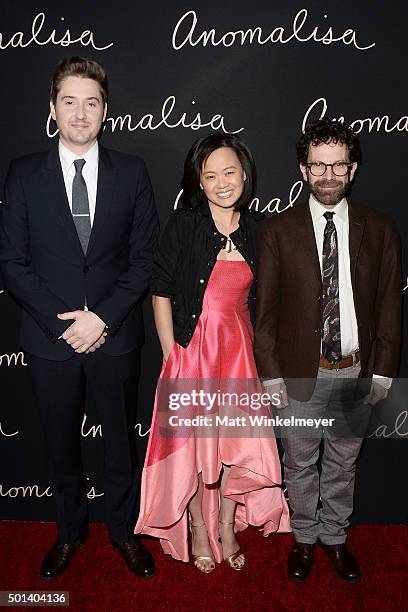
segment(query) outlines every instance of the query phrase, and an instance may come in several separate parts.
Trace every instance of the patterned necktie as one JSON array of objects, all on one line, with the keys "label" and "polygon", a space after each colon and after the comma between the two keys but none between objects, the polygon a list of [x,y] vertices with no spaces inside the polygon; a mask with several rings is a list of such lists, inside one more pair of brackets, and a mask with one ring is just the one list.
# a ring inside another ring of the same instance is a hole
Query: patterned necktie
[{"label": "patterned necktie", "polygon": [[339,278],[338,255],[338,244],[336,228],[333,219],[334,212],[327,212],[323,215],[327,219],[324,235],[322,262],[323,308],[322,351],[322,355],[331,363],[336,362],[341,356],[340,312],[339,299]]},{"label": "patterned necktie", "polygon": [[91,230],[90,215],[88,195],[86,184],[82,174],[82,170],[85,163],[86,163],[84,159],[76,159],[74,162],[76,173],[73,180],[72,189],[72,213],[75,225],[78,235],[84,254],[86,253],[89,241]]}]

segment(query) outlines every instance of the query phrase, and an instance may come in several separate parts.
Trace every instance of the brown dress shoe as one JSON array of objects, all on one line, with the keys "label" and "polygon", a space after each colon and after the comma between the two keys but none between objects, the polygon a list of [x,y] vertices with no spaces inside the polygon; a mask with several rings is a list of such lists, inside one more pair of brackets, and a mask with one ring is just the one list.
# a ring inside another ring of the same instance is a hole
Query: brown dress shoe
[{"label": "brown dress shoe", "polygon": [[294,546],[290,552],[288,557],[287,570],[288,576],[291,580],[298,581],[304,581],[308,576],[312,567],[314,555],[315,544],[311,544],[295,542]]},{"label": "brown dress shoe", "polygon": [[41,577],[48,579],[53,578],[59,575],[67,568],[72,557],[76,551],[81,546],[81,542],[79,540],[73,543],[59,544],[58,540],[46,554],[41,564],[40,573]]},{"label": "brown dress shoe", "polygon": [[323,543],[320,540],[320,545],[327,553],[331,560],[334,571],[339,577],[349,583],[355,583],[359,581],[361,576],[359,566],[357,561],[349,549],[348,550],[345,544],[328,545]]},{"label": "brown dress shoe", "polygon": [[144,545],[139,538],[135,537],[127,541],[117,543],[113,542],[112,543],[121,553],[129,569],[136,575],[140,577],[150,577],[154,575],[155,570],[155,566],[153,558],[149,550]]}]

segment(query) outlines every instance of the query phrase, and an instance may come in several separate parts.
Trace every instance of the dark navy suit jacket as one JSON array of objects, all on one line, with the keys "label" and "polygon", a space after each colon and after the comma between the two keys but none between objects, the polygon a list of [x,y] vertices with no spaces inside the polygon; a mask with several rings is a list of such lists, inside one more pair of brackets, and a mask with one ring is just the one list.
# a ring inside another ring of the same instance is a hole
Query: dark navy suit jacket
[{"label": "dark navy suit jacket", "polygon": [[144,337],[141,301],[149,282],[159,226],[150,180],[144,163],[140,158],[110,150],[99,145],[99,157],[97,195],[94,221],[86,256],[82,250],[68,203],[57,146],[48,152],[29,155],[12,161],[7,175],[1,212],[0,235],[0,265],[5,289],[22,307],[21,345],[23,349],[37,356],[52,360],[64,360],[73,356],[73,350],[65,341],[57,339],[71,323],[57,319],[57,313],[83,309],[85,300],[89,309],[97,314],[108,326],[108,337],[101,350],[110,355],[121,355],[131,351],[142,344]]}]

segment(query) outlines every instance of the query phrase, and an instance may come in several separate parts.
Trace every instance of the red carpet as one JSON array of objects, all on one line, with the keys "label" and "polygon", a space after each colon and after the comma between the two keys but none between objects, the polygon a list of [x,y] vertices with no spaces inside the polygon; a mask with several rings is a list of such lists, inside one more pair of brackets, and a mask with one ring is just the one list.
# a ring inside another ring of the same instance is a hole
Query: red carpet
[{"label": "red carpet", "polygon": [[148,579],[139,579],[131,574],[118,554],[109,544],[105,527],[100,524],[92,524],[90,538],[86,546],[78,551],[66,572],[55,580],[45,581],[38,576],[38,569],[43,555],[54,540],[55,528],[51,524],[0,521],[1,558],[0,563],[0,590],[65,590],[70,592],[70,610],[130,610],[134,611],[191,610],[199,612],[216,611],[259,611],[370,610],[401,612],[408,609],[408,526],[356,526],[350,530],[348,543],[360,561],[363,578],[358,585],[348,585],[335,576],[324,552],[318,548],[312,573],[304,584],[293,584],[286,579],[286,559],[292,540],[291,535],[278,535],[265,538],[250,528],[238,537],[247,558],[247,566],[243,572],[235,572],[223,564],[210,575],[201,575],[192,565],[176,561],[162,554],[160,545],[154,540],[144,540],[154,555],[157,566],[156,576]]}]

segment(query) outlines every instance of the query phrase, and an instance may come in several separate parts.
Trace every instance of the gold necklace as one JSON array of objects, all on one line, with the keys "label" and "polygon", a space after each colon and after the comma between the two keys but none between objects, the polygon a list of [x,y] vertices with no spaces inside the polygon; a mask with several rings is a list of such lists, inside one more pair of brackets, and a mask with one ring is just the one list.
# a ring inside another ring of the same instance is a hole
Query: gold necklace
[{"label": "gold necklace", "polygon": [[226,240],[226,243],[225,247],[221,250],[225,250],[228,253],[230,253],[235,250],[237,250],[237,248],[234,244],[230,237],[228,236]]}]

